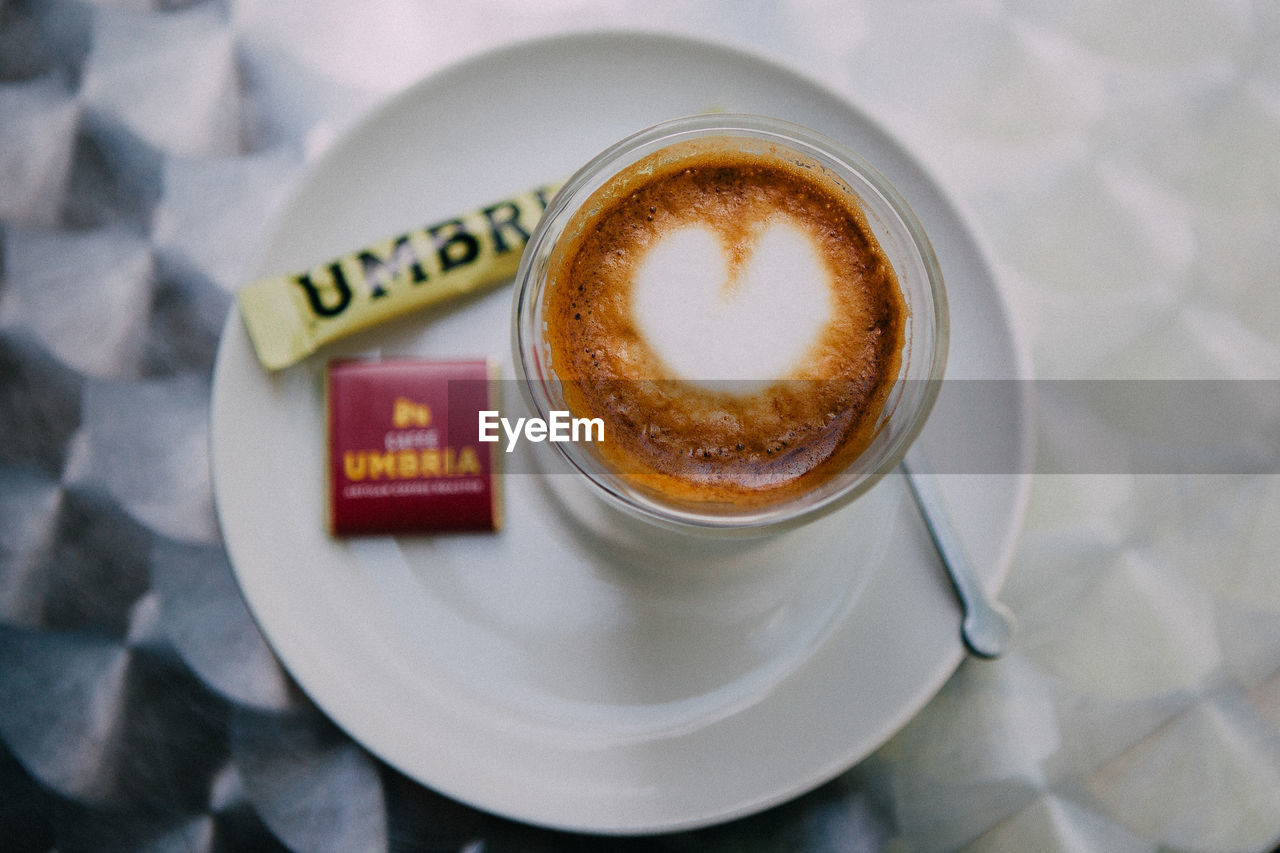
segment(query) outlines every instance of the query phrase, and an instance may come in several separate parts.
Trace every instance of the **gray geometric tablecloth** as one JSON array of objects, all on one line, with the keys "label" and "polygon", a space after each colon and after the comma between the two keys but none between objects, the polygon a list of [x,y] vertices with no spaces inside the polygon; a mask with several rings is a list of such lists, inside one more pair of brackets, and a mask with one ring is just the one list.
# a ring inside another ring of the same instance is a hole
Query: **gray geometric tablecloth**
[{"label": "gray geometric tablecloth", "polygon": [[[1266,0],[862,2],[488,2],[197,0],[0,0],[0,848],[8,850],[597,850],[599,840],[507,822],[436,794],[371,757],[302,696],[258,633],[235,583],[213,514],[207,445],[212,364],[221,328],[270,214],[310,161],[367,109],[420,76],[487,47],[564,29],[652,26],[749,45],[819,79],[876,115],[929,165],[984,235],[1040,378],[1280,380],[1280,6]],[[759,815],[698,831],[611,844],[611,849],[1220,851],[1269,849],[1280,836],[1280,473],[1056,472],[1038,474],[1005,594],[1022,626],[1012,653],[997,662],[967,661],[925,710],[871,758],[819,789]],[[1048,423],[1036,438],[1050,455],[1071,436]]]}]

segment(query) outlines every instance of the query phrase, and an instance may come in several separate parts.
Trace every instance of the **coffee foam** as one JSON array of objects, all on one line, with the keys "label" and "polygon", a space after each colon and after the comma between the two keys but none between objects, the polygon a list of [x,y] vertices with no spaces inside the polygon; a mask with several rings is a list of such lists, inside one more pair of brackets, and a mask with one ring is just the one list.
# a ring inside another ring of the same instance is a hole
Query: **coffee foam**
[{"label": "coffee foam", "polygon": [[815,244],[803,228],[779,215],[761,222],[744,242],[731,243],[732,237],[704,224],[680,226],[658,236],[637,263],[632,288],[633,315],[640,335],[672,376],[731,393],[751,393],[763,384],[792,376],[818,344],[833,315],[832,277]]},{"label": "coffee foam", "polygon": [[834,473],[869,444],[900,363],[907,309],[895,276],[851,192],[786,151],[743,151],[733,142],[714,140],[673,146],[624,170],[610,180],[577,212],[552,257],[543,307],[546,353],[574,416],[604,417],[606,442],[596,448],[623,475],[677,500],[761,503],[784,497]]}]

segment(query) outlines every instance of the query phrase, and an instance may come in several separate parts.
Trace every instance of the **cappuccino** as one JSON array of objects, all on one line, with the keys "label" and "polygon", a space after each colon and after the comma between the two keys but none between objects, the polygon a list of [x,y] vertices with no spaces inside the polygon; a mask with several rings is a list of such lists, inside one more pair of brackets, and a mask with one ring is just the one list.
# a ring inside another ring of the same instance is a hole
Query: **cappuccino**
[{"label": "cappuccino", "polygon": [[602,419],[605,440],[595,446],[615,471],[642,488],[680,502],[762,505],[792,496],[832,477],[870,444],[901,364],[908,310],[895,271],[876,240],[856,196],[814,164],[774,144],[746,146],[713,137],[677,143],[628,166],[607,180],[574,215],[551,256],[542,312],[545,355],[574,416]]}]

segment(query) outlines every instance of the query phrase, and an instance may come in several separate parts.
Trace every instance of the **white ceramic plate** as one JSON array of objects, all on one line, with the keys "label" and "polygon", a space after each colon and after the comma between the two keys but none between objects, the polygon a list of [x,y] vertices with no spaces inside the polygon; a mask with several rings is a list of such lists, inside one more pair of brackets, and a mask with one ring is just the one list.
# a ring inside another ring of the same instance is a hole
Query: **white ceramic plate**
[{"label": "white ceramic plate", "polygon": [[[808,790],[858,762],[906,722],[940,687],[962,658],[956,603],[900,478],[892,476],[844,510],[790,534],[754,541],[716,544],[643,529],[603,508],[566,477],[513,473],[506,478],[507,527],[498,534],[336,541],[323,530],[324,434],[320,377],[327,358],[341,354],[496,355],[509,365],[509,287],[376,330],[272,376],[259,368],[238,315],[229,316],[218,356],[212,403],[212,458],[217,509],[230,558],[249,605],[279,657],[314,701],[354,738],[414,779],[474,806],[533,823],[585,831],[636,833],[694,827],[750,813]],[[608,144],[659,120],[715,107],[772,115],[814,127],[859,150],[901,188],[935,242],[950,289],[954,333],[949,376],[1018,378],[1027,372],[1000,293],[962,219],[911,157],[857,110],[810,81],[751,55],[701,42],[629,33],[579,35],[523,44],[473,59],[423,81],[378,110],[328,153],[304,180],[267,239],[258,272],[289,271],[568,174]],[[992,589],[1002,582],[1026,497],[1026,477],[1016,474],[943,477],[968,546]],[[927,433],[965,437],[1008,472],[1029,471],[1028,402],[1012,382],[1008,412],[978,424],[963,413],[931,421]]]}]

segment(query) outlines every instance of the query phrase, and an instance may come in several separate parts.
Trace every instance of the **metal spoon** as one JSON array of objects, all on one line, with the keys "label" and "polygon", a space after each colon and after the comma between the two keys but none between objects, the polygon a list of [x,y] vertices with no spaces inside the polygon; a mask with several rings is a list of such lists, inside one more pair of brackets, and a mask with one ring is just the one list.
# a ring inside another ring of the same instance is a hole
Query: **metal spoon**
[{"label": "metal spoon", "polygon": [[911,493],[920,511],[938,552],[956,590],[964,610],[961,632],[963,640],[971,652],[983,658],[995,658],[1004,653],[1015,629],[1014,616],[1006,606],[986,594],[977,576],[961,539],[948,514],[945,501],[932,472],[916,450],[912,449],[900,463]]}]

